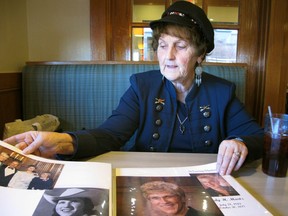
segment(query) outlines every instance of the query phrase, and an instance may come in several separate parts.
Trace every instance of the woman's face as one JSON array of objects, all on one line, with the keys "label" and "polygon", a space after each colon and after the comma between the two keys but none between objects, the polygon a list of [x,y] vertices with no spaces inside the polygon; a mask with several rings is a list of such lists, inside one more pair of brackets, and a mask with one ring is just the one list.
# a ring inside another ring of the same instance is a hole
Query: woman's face
[{"label": "woman's face", "polygon": [[178,195],[172,194],[169,192],[162,191],[164,192],[159,192],[151,193],[148,197],[149,202],[148,205],[151,211],[155,212],[158,215],[177,215],[184,210],[185,206],[185,203]]},{"label": "woman's face", "polygon": [[56,205],[55,209],[56,213],[60,215],[61,216],[78,216],[83,215],[84,203],[82,199],[75,198],[73,199],[67,199],[59,200],[57,204]]},{"label": "woman's face", "polygon": [[158,42],[157,55],[160,67],[160,70],[163,76],[175,84],[176,83],[184,83],[190,80],[190,83],[194,78],[194,72],[195,64],[202,61],[201,57],[196,55],[196,51],[194,47],[187,41],[183,39],[173,36],[166,34],[162,34]]}]

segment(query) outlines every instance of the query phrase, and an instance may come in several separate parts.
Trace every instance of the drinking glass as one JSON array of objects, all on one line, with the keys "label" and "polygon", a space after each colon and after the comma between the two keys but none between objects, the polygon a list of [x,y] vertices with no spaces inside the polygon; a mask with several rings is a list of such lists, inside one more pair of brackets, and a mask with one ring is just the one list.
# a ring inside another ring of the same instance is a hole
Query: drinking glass
[{"label": "drinking glass", "polygon": [[288,114],[266,114],[265,119],[265,126],[264,133],[265,131],[264,140],[264,146],[262,164],[262,168],[263,172],[270,176],[279,177],[286,177],[288,165]]}]

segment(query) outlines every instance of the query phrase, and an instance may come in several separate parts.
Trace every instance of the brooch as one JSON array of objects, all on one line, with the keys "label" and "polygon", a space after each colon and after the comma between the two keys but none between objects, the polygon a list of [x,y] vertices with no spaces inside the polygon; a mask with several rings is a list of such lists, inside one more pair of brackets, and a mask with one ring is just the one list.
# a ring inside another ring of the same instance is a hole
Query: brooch
[{"label": "brooch", "polygon": [[165,99],[157,98],[155,98],[155,104],[160,104],[165,105]]},{"label": "brooch", "polygon": [[210,110],[210,105],[203,105],[205,106],[201,106],[199,107],[200,111],[201,112],[205,111]]},{"label": "brooch", "polygon": [[205,118],[209,118],[211,116],[210,105],[204,105],[206,106],[201,106],[199,107],[200,111]]}]

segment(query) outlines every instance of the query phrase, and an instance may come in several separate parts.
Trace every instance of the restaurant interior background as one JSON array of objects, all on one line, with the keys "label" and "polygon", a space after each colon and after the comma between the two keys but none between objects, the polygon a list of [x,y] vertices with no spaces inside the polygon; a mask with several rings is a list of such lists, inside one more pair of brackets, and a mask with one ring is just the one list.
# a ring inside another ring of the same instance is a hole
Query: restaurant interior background
[{"label": "restaurant interior background", "polygon": [[[149,21],[159,18],[165,8],[172,3],[172,0],[56,0],[0,0],[0,137],[2,133],[4,124],[22,118],[21,71],[26,62],[56,62],[119,61],[151,61],[155,60],[151,45],[151,31],[149,27]],[[212,23],[215,30],[216,48],[206,61],[229,64],[247,63],[246,106],[248,110],[257,120],[261,125],[269,104],[275,112],[287,112],[287,102],[286,95],[288,79],[288,4],[287,0],[189,0],[204,9]]]}]

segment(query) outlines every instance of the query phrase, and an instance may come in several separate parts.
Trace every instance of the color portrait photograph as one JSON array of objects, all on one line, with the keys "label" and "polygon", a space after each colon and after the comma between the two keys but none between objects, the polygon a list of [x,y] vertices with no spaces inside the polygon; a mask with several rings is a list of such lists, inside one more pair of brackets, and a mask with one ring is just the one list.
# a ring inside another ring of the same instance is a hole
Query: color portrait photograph
[{"label": "color portrait photograph", "polygon": [[117,215],[135,215],[152,216],[173,215],[177,216],[181,215],[185,216],[194,215],[218,216],[223,215],[210,196],[202,193],[203,187],[196,178],[192,177],[142,177],[118,176],[116,180],[117,195]]}]

